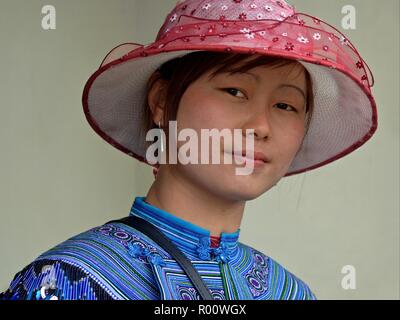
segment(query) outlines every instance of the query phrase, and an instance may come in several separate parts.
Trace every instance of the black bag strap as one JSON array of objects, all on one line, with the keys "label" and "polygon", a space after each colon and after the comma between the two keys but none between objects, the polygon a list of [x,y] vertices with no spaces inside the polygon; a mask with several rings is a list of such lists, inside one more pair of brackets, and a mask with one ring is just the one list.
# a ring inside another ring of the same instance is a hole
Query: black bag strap
[{"label": "black bag strap", "polygon": [[183,254],[181,250],[175,246],[170,239],[163,234],[159,229],[149,222],[143,219],[133,215],[128,216],[119,220],[114,220],[107,223],[123,223],[130,226],[135,229],[145,234],[162,247],[173,257],[182,268],[185,272],[200,295],[203,300],[214,300],[211,293],[199,274],[193,266],[190,260]]}]

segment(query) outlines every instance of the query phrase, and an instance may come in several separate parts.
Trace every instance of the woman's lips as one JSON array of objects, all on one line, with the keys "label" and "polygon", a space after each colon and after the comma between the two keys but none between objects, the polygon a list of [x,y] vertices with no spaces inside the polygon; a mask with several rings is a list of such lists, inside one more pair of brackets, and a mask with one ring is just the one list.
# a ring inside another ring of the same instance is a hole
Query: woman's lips
[{"label": "woman's lips", "polygon": [[[242,153],[226,152],[224,152],[231,155],[233,159],[232,163],[248,165],[246,164],[253,164],[254,167],[257,168],[265,166],[269,161],[265,161],[257,158],[255,153],[254,159],[252,159],[248,157],[246,157],[246,153]],[[264,156],[263,154],[264,159],[268,159]]]},{"label": "woman's lips", "polygon": [[248,163],[252,163],[255,168],[257,168],[265,166],[268,163],[262,160],[257,159],[253,159],[239,155],[235,154],[235,157],[240,158],[242,163],[243,160],[246,166]]}]

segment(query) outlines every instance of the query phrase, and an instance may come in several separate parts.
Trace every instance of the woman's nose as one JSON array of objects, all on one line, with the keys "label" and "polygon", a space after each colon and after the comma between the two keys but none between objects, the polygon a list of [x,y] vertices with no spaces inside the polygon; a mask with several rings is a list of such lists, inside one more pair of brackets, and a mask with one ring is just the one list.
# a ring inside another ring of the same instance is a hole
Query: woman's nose
[{"label": "woman's nose", "polygon": [[249,130],[253,129],[254,131],[254,137],[257,139],[263,139],[270,138],[271,134],[271,123],[269,115],[265,108],[263,108],[263,110],[253,114],[249,119],[243,129],[244,135],[247,136],[247,130]]}]

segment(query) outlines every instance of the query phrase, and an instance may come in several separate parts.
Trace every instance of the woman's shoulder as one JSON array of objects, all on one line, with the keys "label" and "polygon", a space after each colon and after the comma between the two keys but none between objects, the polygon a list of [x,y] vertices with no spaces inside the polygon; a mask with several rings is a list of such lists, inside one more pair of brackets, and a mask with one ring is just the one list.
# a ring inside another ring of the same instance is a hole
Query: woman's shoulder
[{"label": "woman's shoulder", "polygon": [[[43,253],[15,275],[7,291],[0,293],[0,299],[15,300],[26,300],[57,299],[74,300],[78,299],[97,300],[122,299],[155,299],[158,294],[157,286],[153,285],[151,278],[152,272],[147,263],[142,259],[132,259],[129,248],[131,243],[135,243],[144,248],[148,247],[154,250],[149,239],[133,229],[120,223],[108,223],[95,227],[69,238]],[[146,284],[146,288],[140,287],[139,283]],[[126,285],[126,279],[131,279]]]},{"label": "woman's shoulder", "polygon": [[261,270],[264,275],[264,279],[267,289],[267,295],[268,299],[277,300],[315,300],[317,299],[315,295],[308,285],[302,280],[291,272],[280,263],[266,254],[246,244],[240,243],[240,246],[243,251],[247,252],[247,256],[253,257],[254,265]]},{"label": "woman's shoulder", "polygon": [[77,299],[88,300],[111,300],[112,296],[89,274],[69,262],[58,259],[53,260],[43,259],[36,259],[16,274],[10,284],[9,288],[4,292],[0,294],[0,300],[73,300]]}]

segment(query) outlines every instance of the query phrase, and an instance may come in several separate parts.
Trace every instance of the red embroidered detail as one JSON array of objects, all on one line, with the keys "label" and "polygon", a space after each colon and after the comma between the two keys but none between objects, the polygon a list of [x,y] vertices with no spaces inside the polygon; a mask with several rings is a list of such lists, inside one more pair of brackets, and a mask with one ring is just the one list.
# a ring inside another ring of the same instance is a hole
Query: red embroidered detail
[{"label": "red embroidered detail", "polygon": [[290,42],[289,42],[285,45],[285,49],[288,51],[292,51],[294,49],[294,45]]},{"label": "red embroidered detail", "polygon": [[276,1],[276,2],[280,7],[284,8],[284,6],[282,2],[280,1]]},{"label": "red embroidered detail", "polygon": [[213,248],[215,248],[219,247],[220,241],[220,237],[214,236],[210,236],[211,244],[210,246]]},{"label": "red embroidered detail", "polygon": [[247,15],[245,13],[241,13],[239,16],[239,19],[242,20],[246,20],[247,19]]}]

